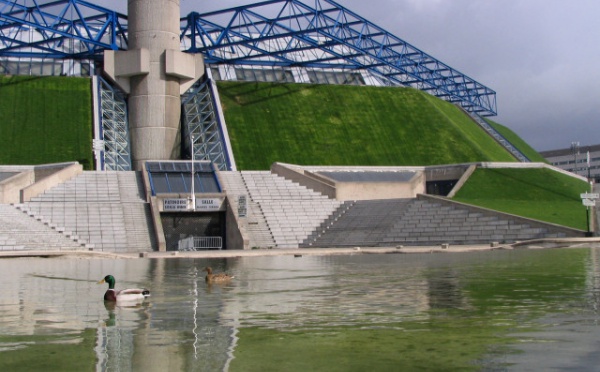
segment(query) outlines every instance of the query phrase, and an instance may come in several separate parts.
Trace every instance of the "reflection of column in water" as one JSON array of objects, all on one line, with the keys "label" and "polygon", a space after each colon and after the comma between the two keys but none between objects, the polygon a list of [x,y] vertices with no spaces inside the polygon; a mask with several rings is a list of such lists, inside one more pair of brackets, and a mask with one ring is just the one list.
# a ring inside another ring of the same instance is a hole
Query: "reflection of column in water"
[{"label": "reflection of column in water", "polygon": [[198,269],[194,265],[192,273],[192,284],[193,288],[192,292],[193,302],[193,325],[194,325],[192,330],[194,337],[193,347],[194,351],[194,359],[198,360],[198,346],[199,342],[198,325]]},{"label": "reflection of column in water", "polygon": [[223,305],[220,294],[226,289],[225,287],[215,286],[206,287],[206,292],[199,290],[200,286],[199,283],[204,283],[204,276],[200,274],[195,266],[190,272],[191,286],[190,294],[192,298],[192,308],[193,324],[191,325],[193,336],[193,360],[191,370],[196,371],[208,371],[227,370],[228,351],[231,347],[232,333],[231,327],[224,325],[220,317]]},{"label": "reflection of column in water", "polygon": [[125,312],[117,314],[117,310],[115,304],[105,302],[105,306],[108,313],[108,317],[102,325],[97,329],[97,344],[95,350],[98,359],[96,371],[117,371],[132,370],[132,359],[134,348],[133,331],[135,327],[125,327],[126,320],[121,318],[131,318],[127,321],[133,321],[131,325],[135,325],[138,317],[134,312]]},{"label": "reflection of column in water", "polygon": [[600,256],[598,250],[599,248],[590,248],[590,263],[588,271],[587,281],[588,293],[590,298],[589,300],[590,304],[589,305],[594,312],[598,313],[600,310]]}]

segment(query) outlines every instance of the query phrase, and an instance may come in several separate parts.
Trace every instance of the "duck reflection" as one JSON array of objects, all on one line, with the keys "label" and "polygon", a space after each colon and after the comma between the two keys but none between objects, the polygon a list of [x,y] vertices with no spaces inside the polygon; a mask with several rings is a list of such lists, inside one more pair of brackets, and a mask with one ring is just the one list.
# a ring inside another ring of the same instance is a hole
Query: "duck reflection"
[{"label": "duck reflection", "polygon": [[104,306],[106,310],[106,317],[102,326],[98,328],[97,337],[97,347],[96,351],[98,358],[97,370],[104,371],[130,369],[133,357],[136,351],[136,338],[139,327],[147,317],[146,310],[141,304],[126,306],[117,305],[117,302],[104,301]]}]

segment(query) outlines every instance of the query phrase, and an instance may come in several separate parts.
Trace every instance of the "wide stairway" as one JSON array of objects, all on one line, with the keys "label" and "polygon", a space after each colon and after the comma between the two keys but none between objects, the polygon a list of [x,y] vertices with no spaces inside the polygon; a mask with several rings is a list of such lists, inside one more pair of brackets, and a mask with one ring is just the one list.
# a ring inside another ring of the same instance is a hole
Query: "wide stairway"
[{"label": "wide stairway", "polygon": [[[272,248],[276,246],[275,241],[259,204],[249,198],[249,191],[240,172],[232,171],[219,172],[220,181],[227,194],[233,212],[238,218],[238,226],[244,232],[244,236],[249,239],[249,247]],[[240,196],[246,199],[246,205],[245,216],[239,216],[240,206],[239,204]]]},{"label": "wide stairway", "polygon": [[0,251],[43,250],[78,250],[87,248],[85,243],[80,241],[73,233],[53,224],[30,213],[26,210],[24,211],[8,204],[0,204]]},{"label": "wide stairway", "polygon": [[77,236],[79,241],[87,243],[87,249],[119,253],[152,251],[155,244],[149,204],[145,201],[142,181],[140,172],[99,172],[89,171],[49,190],[28,202],[16,206],[40,219],[48,221],[55,226],[59,226]]},{"label": "wide stairway", "polygon": [[299,246],[304,247],[325,247],[418,245],[461,244],[489,244],[493,242],[510,242],[540,238],[555,238],[566,237],[563,231],[552,231],[550,227],[533,226],[515,219],[497,214],[474,211],[457,205],[447,205],[429,200],[411,199],[359,201],[347,205],[326,221]]},{"label": "wide stairway", "polygon": [[242,171],[240,174],[244,187],[238,186],[236,190],[231,184],[227,193],[241,194],[245,191],[249,198],[248,223],[248,233],[252,247],[266,247],[258,242],[265,241],[265,236],[272,236],[275,248],[298,248],[300,243],[339,207],[342,203],[328,197],[268,171]]}]

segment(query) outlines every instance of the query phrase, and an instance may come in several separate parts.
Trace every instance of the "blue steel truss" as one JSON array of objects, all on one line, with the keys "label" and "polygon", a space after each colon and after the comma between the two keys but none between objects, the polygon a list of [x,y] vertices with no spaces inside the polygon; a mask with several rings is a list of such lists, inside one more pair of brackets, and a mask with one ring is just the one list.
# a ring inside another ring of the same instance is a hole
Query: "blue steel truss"
[{"label": "blue steel truss", "polygon": [[108,82],[101,78],[99,80],[98,89],[100,104],[100,135],[99,142],[102,160],[100,170],[123,171],[127,171],[132,170],[131,159],[130,133],[128,127],[127,105],[125,95],[117,89],[112,87]]},{"label": "blue steel truss", "polygon": [[17,57],[44,58],[100,59],[105,49],[127,49],[126,24],[126,16],[88,2],[79,0],[61,0],[57,1],[31,0],[0,0],[0,56]]},{"label": "blue steel truss", "polygon": [[[190,53],[203,53],[208,64],[230,64],[244,66],[297,67],[367,71],[387,85],[411,86],[428,92],[445,100],[459,104],[468,111],[484,116],[496,115],[496,93],[490,89],[331,0],[314,0],[314,7],[297,0],[273,0],[204,14],[192,13],[181,20],[181,35],[182,49]],[[0,56],[52,58],[100,59],[103,49],[127,49],[126,16],[80,0],[0,0]]]},{"label": "blue steel truss", "polygon": [[182,34],[182,40],[188,52],[205,54],[207,63],[294,67],[333,68],[367,70],[392,85],[412,86],[448,101],[458,103],[467,110],[487,116],[496,115],[495,92],[340,5],[330,0],[316,0],[314,8],[296,0],[273,0],[204,14],[192,13],[188,16]]},{"label": "blue steel truss", "polygon": [[[203,79],[194,85],[182,98],[182,115],[181,119],[183,130],[181,135],[190,140],[183,140],[182,143],[186,152],[195,160],[209,160],[221,171],[231,170],[231,166],[224,141],[222,133],[211,90],[211,81],[208,79]],[[187,144],[191,142],[191,146]]]}]

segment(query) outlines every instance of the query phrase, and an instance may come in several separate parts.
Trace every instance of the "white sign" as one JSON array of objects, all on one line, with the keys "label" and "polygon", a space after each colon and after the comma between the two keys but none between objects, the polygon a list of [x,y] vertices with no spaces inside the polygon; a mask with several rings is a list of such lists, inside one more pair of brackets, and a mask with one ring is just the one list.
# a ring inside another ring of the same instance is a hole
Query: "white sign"
[{"label": "white sign", "polygon": [[166,211],[178,211],[187,210],[188,208],[188,200],[186,199],[164,199],[163,202],[163,210]]},{"label": "white sign", "polygon": [[594,207],[596,202],[594,201],[596,200],[587,199],[583,199],[582,201],[584,206],[589,207]]},{"label": "white sign", "polygon": [[224,199],[220,198],[197,198],[196,201],[196,211],[220,211],[223,205]]},{"label": "white sign", "polygon": [[246,195],[239,195],[238,198],[238,216],[241,217],[246,217],[247,213],[247,202]]},{"label": "white sign", "polygon": [[[223,209],[224,203],[224,198],[196,198],[196,211],[210,212],[215,211],[219,211]],[[186,197],[182,199],[163,199],[163,211],[185,211],[190,210],[190,206],[189,201]]]},{"label": "white sign", "polygon": [[583,193],[579,196],[583,199],[599,199],[600,195],[597,193]]}]

